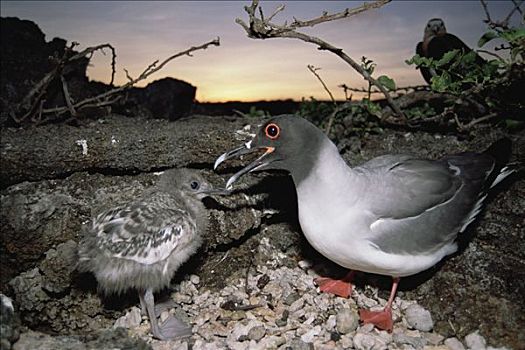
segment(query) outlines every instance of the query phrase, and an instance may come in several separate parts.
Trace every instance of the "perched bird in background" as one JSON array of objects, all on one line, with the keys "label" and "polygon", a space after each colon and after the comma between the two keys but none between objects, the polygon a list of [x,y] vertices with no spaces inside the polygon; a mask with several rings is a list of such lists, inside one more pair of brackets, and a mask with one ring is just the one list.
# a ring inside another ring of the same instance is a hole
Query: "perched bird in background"
[{"label": "perched bird in background", "polygon": [[[434,18],[429,20],[424,30],[423,41],[418,43],[416,48],[416,52],[419,56],[439,60],[448,52],[457,49],[463,54],[473,51],[463,41],[456,36],[447,32],[445,25],[442,19],[438,18]],[[428,84],[431,84],[431,77],[441,73],[425,67],[418,67],[420,70],[423,77]],[[476,55],[474,63],[477,65],[483,65],[486,61],[477,54]],[[446,65],[441,68],[446,71],[450,65]]]},{"label": "perched bird in background", "polygon": [[115,293],[119,294],[129,289],[138,289],[142,310],[149,317],[153,336],[159,339],[164,340],[191,335],[191,327],[172,316],[159,325],[155,311],[155,306],[153,293],[168,286],[176,271],[199,247],[208,224],[208,217],[202,199],[211,194],[225,192],[215,190],[195,171],[181,168],[166,171],[162,174],[156,186],[148,190],[139,198],[126,205],[107,210],[94,219],[92,225],[79,245],[79,271],[91,271],[98,281],[100,289],[106,294]]},{"label": "perched bird in background", "polygon": [[[409,276],[430,268],[446,256],[457,251],[456,238],[478,215],[489,190],[515,170],[505,167],[511,152],[510,139],[501,139],[483,153],[468,152],[445,156],[438,160],[422,159],[408,155],[383,155],[354,168],[348,166],[338,152],[337,148],[321,130],[303,118],[289,115],[272,118],[259,128],[254,138],[237,148],[221,155],[215,162],[215,167],[230,158],[261,150],[265,151],[257,159],[236,173],[227,181],[226,188],[230,188],[239,177],[252,171],[276,169],[286,170],[291,174],[297,191],[299,221],[304,235],[313,247],[327,258],[348,269],[391,276],[393,283],[389,300],[382,311],[359,310],[362,321],[390,331],[393,327],[391,308],[400,277]],[[349,298],[351,292],[351,273],[341,281],[318,277],[315,281],[323,291]]]}]

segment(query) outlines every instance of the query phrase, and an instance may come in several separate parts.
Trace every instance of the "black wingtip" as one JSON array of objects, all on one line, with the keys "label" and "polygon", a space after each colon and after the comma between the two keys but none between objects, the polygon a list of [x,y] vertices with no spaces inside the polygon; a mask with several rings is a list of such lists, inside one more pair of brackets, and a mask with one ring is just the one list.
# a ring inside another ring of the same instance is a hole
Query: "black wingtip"
[{"label": "black wingtip", "polygon": [[509,162],[512,152],[512,142],[509,138],[505,137],[495,142],[487,149],[486,149],[484,153],[489,155],[493,157],[498,165],[502,167]]}]

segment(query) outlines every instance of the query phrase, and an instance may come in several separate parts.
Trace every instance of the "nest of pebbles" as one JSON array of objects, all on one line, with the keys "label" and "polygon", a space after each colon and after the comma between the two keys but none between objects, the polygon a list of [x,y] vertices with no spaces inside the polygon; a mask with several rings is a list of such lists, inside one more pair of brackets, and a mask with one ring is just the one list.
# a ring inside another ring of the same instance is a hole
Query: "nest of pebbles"
[{"label": "nest of pebbles", "polygon": [[371,325],[359,324],[358,308],[381,309],[387,301],[378,296],[376,288],[366,287],[367,291],[355,287],[351,298],[346,299],[319,292],[312,281],[317,275],[318,268],[314,269],[309,261],[303,260],[294,267],[283,266],[284,254],[273,247],[267,238],[262,238],[257,254],[264,256],[269,259],[248,270],[245,278],[231,279],[225,288],[215,291],[199,287],[200,279],[197,275],[191,275],[173,288],[172,298],[179,306],[169,311],[187,320],[193,327],[193,335],[188,338],[169,341],[159,341],[151,338],[147,318],[142,317],[138,308],[133,307],[115,323],[115,327],[127,327],[133,337],[139,337],[148,342],[154,350],[175,349],[284,349],[300,350],[357,349],[361,350],[398,349],[452,350],[469,349],[496,349],[487,346],[484,338],[477,331],[462,339],[445,337],[432,331],[433,323],[430,312],[415,302],[396,298],[393,307],[394,329],[392,333],[376,329]]}]

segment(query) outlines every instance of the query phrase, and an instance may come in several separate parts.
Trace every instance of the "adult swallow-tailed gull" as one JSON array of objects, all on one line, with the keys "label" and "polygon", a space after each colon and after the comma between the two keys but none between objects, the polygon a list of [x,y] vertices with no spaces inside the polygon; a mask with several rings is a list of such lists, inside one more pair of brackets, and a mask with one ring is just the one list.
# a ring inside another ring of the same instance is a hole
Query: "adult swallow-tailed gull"
[{"label": "adult swallow-tailed gull", "polygon": [[[263,149],[264,153],[229,179],[225,188],[230,188],[239,177],[251,171],[275,169],[287,170],[292,176],[297,192],[299,221],[304,235],[313,247],[327,258],[348,269],[391,276],[393,281],[390,297],[384,309],[378,312],[359,310],[362,321],[392,331],[391,307],[400,277],[409,276],[430,268],[446,256],[457,250],[456,237],[478,216],[488,190],[514,171],[504,166],[511,152],[510,140],[504,138],[482,153],[467,152],[446,156],[438,160],[427,160],[408,155],[384,155],[352,168],[346,164],[336,147],[322,131],[303,118],[289,115],[274,117],[262,125],[252,139],[241,146],[222,155],[215,161],[215,168],[225,160]],[[316,279],[322,291],[348,297],[351,292],[350,273],[344,280]]]}]

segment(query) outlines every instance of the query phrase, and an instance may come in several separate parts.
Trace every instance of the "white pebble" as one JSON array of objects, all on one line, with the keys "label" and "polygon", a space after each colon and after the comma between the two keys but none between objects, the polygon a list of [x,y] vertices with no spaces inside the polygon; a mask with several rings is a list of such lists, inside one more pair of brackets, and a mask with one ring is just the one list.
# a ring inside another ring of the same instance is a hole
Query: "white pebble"
[{"label": "white pebble", "polygon": [[336,324],[336,316],[334,315],[330,315],[327,320],[325,324],[325,326],[327,330],[331,331],[335,328]]},{"label": "white pebble", "polygon": [[444,337],[444,336],[441,335],[436,333],[423,333],[423,337],[427,340],[430,345],[437,345],[441,343],[443,341]]},{"label": "white pebble", "polygon": [[137,327],[140,325],[142,318],[140,309],[137,307],[132,307],[129,312],[115,321],[113,328],[122,327],[128,329]]},{"label": "white pebble", "polygon": [[302,260],[298,262],[298,266],[303,270],[308,270],[311,266],[312,268],[312,263],[310,261],[306,260]]},{"label": "white pebble", "polygon": [[486,348],[486,342],[484,338],[484,337],[479,334],[479,331],[474,331],[476,332],[471,333],[465,337],[465,342],[468,348],[472,349],[473,350],[485,350]]},{"label": "white pebble", "polygon": [[306,343],[312,343],[316,337],[317,336],[321,333],[321,327],[318,325],[311,329],[301,336],[301,340]]},{"label": "white pebble", "polygon": [[172,299],[178,304],[190,304],[192,301],[192,299],[190,295],[185,294],[178,292],[176,292],[172,294]]},{"label": "white pebble", "polygon": [[196,275],[191,275],[190,278],[190,282],[194,284],[194,285],[198,285],[200,282],[200,277]]},{"label": "white pebble", "polygon": [[342,335],[340,339],[340,343],[343,348],[346,349],[350,349],[354,347],[353,338],[349,335]]},{"label": "white pebble", "polygon": [[358,330],[359,333],[369,333],[374,329],[374,325],[369,323],[367,323],[360,327]]},{"label": "white pebble", "polygon": [[387,350],[387,345],[378,338],[370,334],[361,333],[357,333],[353,338],[353,342],[356,350]]},{"label": "white pebble", "polygon": [[418,330],[427,332],[432,330],[433,326],[433,321],[430,312],[418,304],[411,304],[406,310],[406,319],[410,327]]},{"label": "white pebble", "polygon": [[446,345],[449,350],[465,350],[465,348],[461,342],[455,337],[451,337],[453,338],[449,338],[444,341],[445,347]]},{"label": "white pebble", "polygon": [[289,310],[290,313],[293,313],[297,311],[302,308],[304,304],[304,300],[303,298],[299,298],[299,299],[295,301],[290,305]]},{"label": "white pebble", "polygon": [[342,334],[346,334],[352,332],[356,330],[359,324],[359,316],[356,311],[348,309],[342,309],[337,313],[336,318],[336,328],[338,332]]}]

